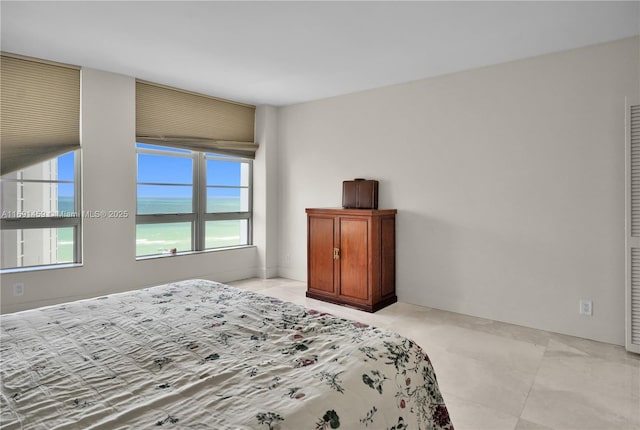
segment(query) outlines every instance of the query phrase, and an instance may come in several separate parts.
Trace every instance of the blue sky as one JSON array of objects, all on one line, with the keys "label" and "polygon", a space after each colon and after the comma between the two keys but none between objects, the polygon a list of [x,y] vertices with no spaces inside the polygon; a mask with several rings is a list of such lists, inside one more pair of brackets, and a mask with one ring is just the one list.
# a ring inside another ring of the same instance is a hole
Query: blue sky
[{"label": "blue sky", "polygon": [[58,180],[63,180],[74,181],[74,152],[70,152],[58,157]]},{"label": "blue sky", "polygon": [[[138,182],[154,183],[181,184],[185,186],[138,186],[138,197],[165,197],[186,198],[192,196],[193,159],[147,154],[138,154]],[[240,163],[212,160],[207,160],[207,186],[240,186]],[[239,196],[239,189],[215,188],[208,188],[207,196]],[[177,153],[189,152],[180,149],[162,148]],[[138,144],[138,147],[155,148],[150,145]]]},{"label": "blue sky", "polygon": [[[178,184],[182,184],[185,186],[138,186],[138,196],[143,197],[163,197],[190,198],[192,194],[192,159],[145,154],[138,154],[138,182]],[[216,197],[230,196],[237,197],[240,193],[240,189],[216,188],[212,186],[239,186],[241,176],[239,163],[221,161],[217,160],[207,160],[207,174],[208,196]],[[74,153],[71,152],[58,157],[58,181],[74,181]],[[73,184],[59,184],[58,189],[59,196],[73,196]],[[167,148],[162,148],[178,153],[189,152],[183,150]],[[154,146],[138,144],[139,147],[154,148]]]},{"label": "blue sky", "polygon": [[[74,181],[74,152],[70,152],[58,157],[58,180],[63,181]],[[58,197],[72,197],[74,193],[74,184],[58,184]]]}]

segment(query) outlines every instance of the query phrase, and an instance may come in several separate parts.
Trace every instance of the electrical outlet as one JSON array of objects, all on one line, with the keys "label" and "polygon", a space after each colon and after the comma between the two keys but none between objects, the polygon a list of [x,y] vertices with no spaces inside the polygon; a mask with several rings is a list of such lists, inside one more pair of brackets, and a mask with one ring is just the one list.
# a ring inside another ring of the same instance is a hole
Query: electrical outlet
[{"label": "electrical outlet", "polygon": [[580,303],[579,314],[583,315],[592,316],[593,310],[593,304],[591,300],[580,299]]},{"label": "electrical outlet", "polygon": [[13,295],[16,296],[23,296],[24,292],[24,283],[17,283],[13,285]]},{"label": "electrical outlet", "polygon": [[285,266],[289,266],[291,261],[291,256],[288,252],[286,255],[285,253],[284,264]]}]

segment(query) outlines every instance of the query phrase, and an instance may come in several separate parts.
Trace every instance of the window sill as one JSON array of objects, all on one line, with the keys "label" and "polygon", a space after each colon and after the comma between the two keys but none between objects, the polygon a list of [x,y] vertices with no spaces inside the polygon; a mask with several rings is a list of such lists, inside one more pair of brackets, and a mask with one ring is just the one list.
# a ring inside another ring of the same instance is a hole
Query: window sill
[{"label": "window sill", "polygon": [[167,254],[159,254],[144,256],[136,257],[136,261],[142,261],[177,257],[195,255],[211,253],[231,251],[235,250],[251,248],[255,248],[255,245],[243,245],[239,246],[210,249],[201,251],[193,251],[179,252],[175,254],[165,253]]},{"label": "window sill", "polygon": [[25,273],[38,271],[42,271],[73,268],[83,267],[83,263],[66,263],[64,264],[47,265],[39,266],[34,266],[24,267],[5,269],[0,269],[0,275],[4,275],[18,273]]}]

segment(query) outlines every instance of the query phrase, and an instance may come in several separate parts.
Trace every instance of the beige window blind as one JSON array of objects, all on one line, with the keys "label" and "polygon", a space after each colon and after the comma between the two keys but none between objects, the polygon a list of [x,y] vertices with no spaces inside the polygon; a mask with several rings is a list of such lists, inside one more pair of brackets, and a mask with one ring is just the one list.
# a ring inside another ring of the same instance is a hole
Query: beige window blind
[{"label": "beige window blind", "polygon": [[1,160],[0,171],[2,175],[36,164],[80,147],[80,69],[76,67],[47,62],[5,53],[0,54],[0,156]]},{"label": "beige window blind", "polygon": [[142,81],[136,81],[136,142],[160,145],[238,156],[253,159],[258,146],[254,141],[255,107],[180,90]]}]

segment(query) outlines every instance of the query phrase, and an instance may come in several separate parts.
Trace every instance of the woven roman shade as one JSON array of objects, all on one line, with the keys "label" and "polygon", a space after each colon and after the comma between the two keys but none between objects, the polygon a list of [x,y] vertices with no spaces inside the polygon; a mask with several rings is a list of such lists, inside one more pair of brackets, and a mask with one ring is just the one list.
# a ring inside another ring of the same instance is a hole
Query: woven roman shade
[{"label": "woven roman shade", "polygon": [[53,63],[2,53],[0,57],[0,159],[0,171],[2,175],[39,163],[80,147],[80,68]]},{"label": "woven roman shade", "polygon": [[154,144],[207,152],[211,152],[254,159],[258,145],[254,143],[254,132],[255,110],[254,106],[224,100],[137,80],[136,85],[136,140],[141,143]]}]

